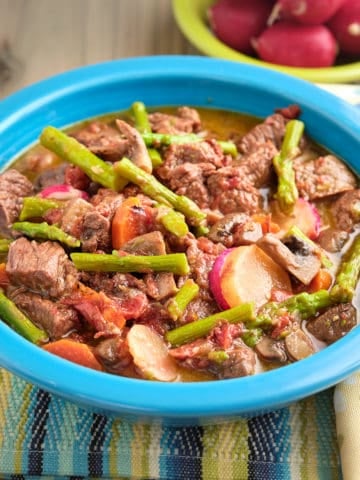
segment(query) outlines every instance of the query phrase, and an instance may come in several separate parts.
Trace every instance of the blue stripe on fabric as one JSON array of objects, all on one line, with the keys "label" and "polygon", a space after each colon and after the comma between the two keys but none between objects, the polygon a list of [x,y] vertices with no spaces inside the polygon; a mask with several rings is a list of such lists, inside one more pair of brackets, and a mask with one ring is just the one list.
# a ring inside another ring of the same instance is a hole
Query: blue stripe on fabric
[{"label": "blue stripe on fabric", "polygon": [[72,447],[73,451],[73,460],[72,471],[74,475],[89,477],[88,464],[88,458],[89,444],[91,440],[91,426],[93,421],[92,412],[79,408],[77,412],[76,422],[74,426],[75,434]]},{"label": "blue stripe on fabric", "polygon": [[203,446],[202,442],[203,434],[203,427],[188,427],[178,428],[164,427],[163,434],[160,443],[162,451],[160,458],[160,478],[172,479],[185,478],[193,480],[202,480],[202,462]]},{"label": "blue stripe on fabric", "polygon": [[283,409],[253,418],[248,420],[249,437],[248,440],[249,452],[248,465],[249,479],[255,480],[291,478],[291,473],[289,467],[289,458],[291,450],[291,430],[289,420],[289,409]]},{"label": "blue stripe on fabric", "polygon": [[315,397],[314,395],[316,412],[317,432],[317,443],[318,447],[317,454],[318,476],[318,480],[340,480],[342,477],[340,460],[338,446],[336,440],[336,424],[335,413],[333,403],[333,389],[319,393]]},{"label": "blue stripe on fabric", "polygon": [[28,455],[28,475],[41,475],[43,470],[43,444],[47,431],[48,409],[51,398],[50,394],[42,389],[38,389],[36,393],[36,401],[33,412],[33,421],[31,431],[32,435]]},{"label": "blue stripe on fabric", "polygon": [[106,436],[106,426],[109,422],[107,418],[103,415],[93,413],[93,420],[90,431],[91,431],[91,439],[89,444],[88,461],[88,465],[89,475],[92,476],[99,477],[103,476],[103,446]]}]

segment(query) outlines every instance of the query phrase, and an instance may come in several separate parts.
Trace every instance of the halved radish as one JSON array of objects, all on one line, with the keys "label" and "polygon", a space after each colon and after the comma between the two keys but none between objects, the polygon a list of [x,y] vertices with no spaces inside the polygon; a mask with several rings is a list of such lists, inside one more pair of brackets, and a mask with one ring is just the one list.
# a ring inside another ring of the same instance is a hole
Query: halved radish
[{"label": "halved radish", "polygon": [[266,303],[271,298],[271,292],[275,289],[285,290],[291,293],[291,284],[288,274],[256,245],[249,245],[226,250],[218,257],[209,275],[209,280],[210,288],[217,302],[222,309],[232,308],[245,302],[253,302],[258,307]]},{"label": "halved radish", "polygon": [[134,363],[140,371],[144,378],[154,380],[167,382],[176,380],[179,374],[176,362],[169,354],[166,346],[162,338],[151,329],[145,325],[135,324],[131,328],[127,336],[127,340],[130,352],[133,357]]},{"label": "halved radish", "polygon": [[295,205],[292,215],[286,215],[282,213],[277,201],[272,201],[270,205],[272,213],[272,220],[281,227],[279,234],[282,235],[286,233],[292,226],[296,225],[308,237],[314,241],[319,235],[321,224],[321,217],[316,207],[311,203],[299,197]]},{"label": "halved radish", "polygon": [[60,200],[69,200],[75,198],[82,198],[86,200],[90,197],[86,192],[73,187],[67,184],[56,184],[47,187],[42,190],[39,195],[43,198],[50,198]]}]

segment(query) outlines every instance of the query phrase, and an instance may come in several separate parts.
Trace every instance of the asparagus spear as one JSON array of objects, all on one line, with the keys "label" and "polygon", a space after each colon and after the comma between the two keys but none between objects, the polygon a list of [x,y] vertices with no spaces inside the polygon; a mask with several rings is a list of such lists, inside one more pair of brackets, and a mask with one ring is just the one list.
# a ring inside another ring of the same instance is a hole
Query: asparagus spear
[{"label": "asparagus spear", "polygon": [[298,198],[298,192],[295,181],[295,175],[292,163],[293,158],[298,154],[298,146],[304,130],[304,123],[298,120],[292,120],[287,123],[284,139],[281,148],[280,153],[273,158],[273,162],[278,178],[278,187],[276,196],[282,211],[287,214],[291,213]]},{"label": "asparagus spear", "polygon": [[334,302],[344,302],[342,303],[350,302],[354,296],[356,287],[360,273],[360,234],[354,240],[345,258],[342,262],[336,276],[335,283],[330,293],[331,297]]},{"label": "asparagus spear", "polygon": [[7,298],[0,288],[0,317],[11,327],[21,335],[25,338],[33,343],[38,344],[45,342],[48,338],[46,333],[42,330],[35,326],[30,320],[30,319],[23,314],[10,299]]},{"label": "asparagus spear", "polygon": [[114,172],[113,167],[99,158],[74,138],[70,137],[54,127],[48,125],[42,132],[40,139],[41,144],[61,157],[70,163],[75,165],[81,168],[91,180],[99,183],[105,187],[118,191],[122,189],[127,184],[123,179],[119,179]]},{"label": "asparagus spear", "polygon": [[19,220],[22,221],[26,220],[30,218],[42,217],[48,210],[61,207],[63,204],[63,202],[55,200],[38,197],[25,197],[23,200],[23,204],[22,209],[19,216]]},{"label": "asparagus spear", "polygon": [[290,237],[292,236],[297,237],[305,242],[315,249],[319,254],[322,265],[324,267],[329,269],[332,268],[333,264],[332,262],[321,247],[304,234],[301,229],[295,225],[290,228],[291,229],[287,232],[286,237]]},{"label": "asparagus spear", "polygon": [[146,273],[150,271],[159,272],[171,272],[180,275],[185,275],[189,273],[189,267],[185,253],[180,253],[164,255],[143,256],[139,255],[119,256],[115,254],[101,254],[79,253],[72,253],[71,258],[78,270],[90,271],[115,272],[120,272],[124,273],[131,272],[141,272]]},{"label": "asparagus spear", "polygon": [[187,306],[197,295],[199,291],[199,287],[192,279],[188,279],[182,286],[177,293],[169,302],[167,308],[171,318],[176,322],[183,314]]},{"label": "asparagus spear", "polygon": [[238,323],[242,322],[246,323],[255,319],[255,309],[253,303],[243,303],[243,304],[196,321],[184,325],[167,332],[165,336],[167,340],[174,346],[176,346],[191,342],[208,334],[216,325],[219,321],[227,321],[230,323]]},{"label": "asparagus spear", "polygon": [[185,236],[189,231],[188,227],[186,223],[182,214],[165,205],[158,204],[157,206],[158,212],[157,216],[159,220],[167,231],[168,231],[179,237]]},{"label": "asparagus spear", "polygon": [[[143,139],[147,147],[148,146],[162,146],[160,145],[168,146],[172,144],[180,144],[193,143],[197,142],[204,141],[204,139],[195,134],[180,134],[176,135],[172,134],[156,133],[147,132],[142,134]],[[229,154],[236,157],[237,153],[236,145],[232,142],[226,141],[218,141],[218,143],[222,149],[225,154]]]},{"label": "asparagus spear", "polygon": [[[144,103],[138,101],[133,103],[131,109],[134,117],[136,129],[142,134],[151,133],[151,126],[149,121],[147,112]],[[163,163],[162,159],[158,151],[152,148],[148,148],[148,152],[152,162],[153,167],[155,168]]]},{"label": "asparagus spear", "polygon": [[115,171],[122,177],[139,186],[144,193],[160,203],[167,203],[171,205],[177,210],[184,214],[190,224],[195,226],[202,225],[206,219],[206,214],[200,210],[194,202],[185,196],[179,196],[160,183],[155,177],[139,168],[135,165],[127,158],[123,158],[120,162],[117,162],[114,166]]},{"label": "asparagus spear", "polygon": [[247,326],[250,328],[266,328],[275,325],[279,318],[287,314],[294,315],[298,315],[303,319],[309,318],[315,315],[318,311],[331,305],[332,301],[330,297],[330,293],[326,290],[319,290],[319,291],[312,293],[303,292],[292,296],[282,302],[270,302],[262,307],[254,322],[250,322]]},{"label": "asparagus spear", "polygon": [[9,246],[12,241],[13,240],[5,239],[0,239],[0,254],[3,254],[8,252]]},{"label": "asparagus spear", "polygon": [[25,235],[32,238],[38,238],[57,241],[68,246],[72,248],[80,247],[81,241],[68,234],[59,228],[53,225],[49,225],[48,223],[44,222],[40,223],[24,222],[17,222],[12,225],[13,229],[21,232]]}]

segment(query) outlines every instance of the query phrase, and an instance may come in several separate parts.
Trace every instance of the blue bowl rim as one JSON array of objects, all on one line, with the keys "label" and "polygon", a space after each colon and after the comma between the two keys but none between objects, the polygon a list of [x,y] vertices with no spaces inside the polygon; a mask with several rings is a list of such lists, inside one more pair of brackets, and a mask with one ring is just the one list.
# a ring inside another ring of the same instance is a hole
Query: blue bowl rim
[{"label": "blue bowl rim", "polygon": [[[164,383],[120,377],[87,369],[57,357],[29,343],[0,321],[0,364],[10,371],[47,390],[79,403],[100,409],[129,415],[177,419],[218,418],[234,416],[278,408],[334,385],[358,368],[360,364],[360,353],[358,345],[360,331],[356,328],[344,338],[313,356],[296,363],[271,371],[250,377],[213,382],[187,383]],[[160,75],[208,77],[209,74],[225,79],[248,81],[262,89],[268,86],[295,98],[299,96],[303,105],[314,107],[314,99],[326,118],[334,119],[350,135],[360,138],[360,117],[356,109],[306,81],[260,67],[222,60],[193,56],[157,56],[131,58],[82,67],[50,78],[25,88],[0,102],[0,135],[13,125],[17,125],[23,115],[70,91],[75,92],[94,84],[103,86],[123,76]]]}]

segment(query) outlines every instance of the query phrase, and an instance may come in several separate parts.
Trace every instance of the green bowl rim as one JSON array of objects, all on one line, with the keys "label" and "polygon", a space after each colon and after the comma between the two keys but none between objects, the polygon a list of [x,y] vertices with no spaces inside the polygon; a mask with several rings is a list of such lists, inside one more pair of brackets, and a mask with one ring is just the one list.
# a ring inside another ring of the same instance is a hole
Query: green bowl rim
[{"label": "green bowl rim", "polygon": [[177,23],[184,36],[201,52],[213,57],[222,58],[265,67],[302,78],[309,81],[319,83],[348,83],[360,81],[360,62],[356,62],[344,65],[322,68],[307,68],[291,67],[272,64],[243,54],[227,46],[219,40],[212,34],[205,21],[205,15],[206,7],[212,3],[212,0],[173,0],[172,4],[174,16]]}]

